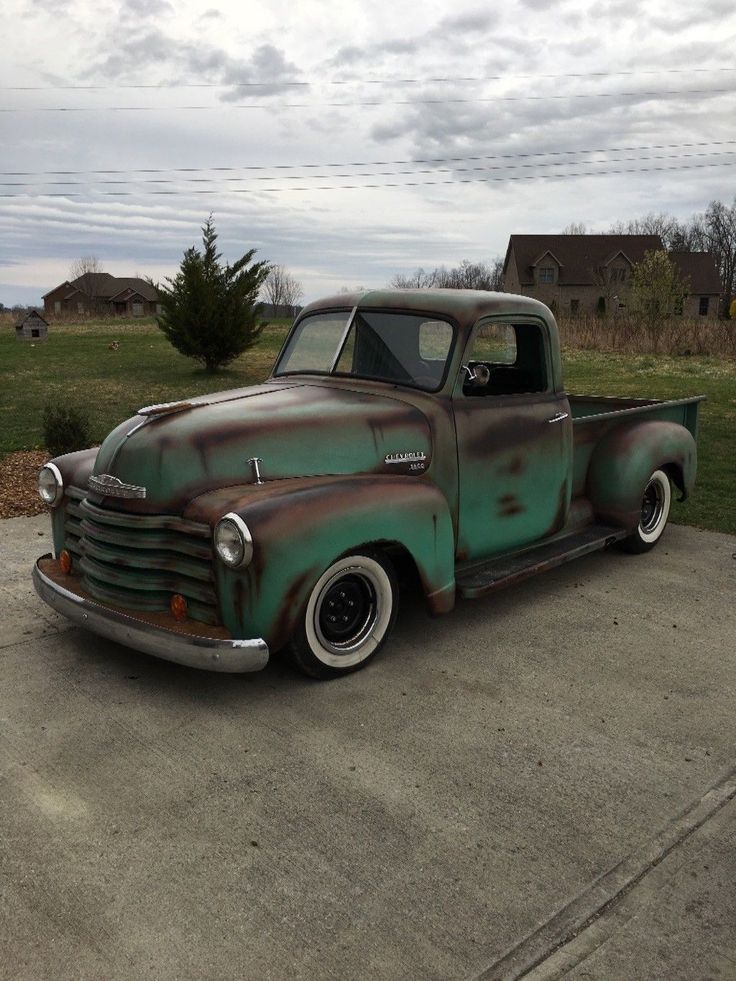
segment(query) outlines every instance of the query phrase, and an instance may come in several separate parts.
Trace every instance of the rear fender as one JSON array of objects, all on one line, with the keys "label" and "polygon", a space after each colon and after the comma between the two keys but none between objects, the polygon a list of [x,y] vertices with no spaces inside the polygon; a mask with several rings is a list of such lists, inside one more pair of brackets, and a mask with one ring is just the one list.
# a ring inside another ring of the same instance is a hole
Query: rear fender
[{"label": "rear fender", "polygon": [[694,484],[697,464],[697,452],[694,438],[686,428],[674,422],[652,420],[618,427],[602,438],[591,458],[587,481],[587,493],[597,517],[601,520],[629,529],[636,528],[640,518],[642,496],[649,478],[655,470],[662,469],[666,471],[680,491],[682,501],[688,496]]},{"label": "rear fender", "polygon": [[232,570],[215,558],[217,585],[223,621],[236,637],[261,636],[276,650],[292,635],[314,583],[337,557],[369,547],[378,548],[399,545],[410,554],[416,565],[421,583],[433,613],[447,612],[454,604],[454,536],[447,501],[435,486],[414,477],[374,476],[296,479],[251,486],[243,497],[229,507],[245,521],[253,539],[253,559],[244,570]]}]

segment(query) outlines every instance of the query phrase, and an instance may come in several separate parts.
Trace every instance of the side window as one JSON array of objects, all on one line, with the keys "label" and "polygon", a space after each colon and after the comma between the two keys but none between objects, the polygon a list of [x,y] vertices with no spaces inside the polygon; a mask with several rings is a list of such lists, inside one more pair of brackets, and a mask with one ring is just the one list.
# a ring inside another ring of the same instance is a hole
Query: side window
[{"label": "side window", "polygon": [[426,321],[420,324],[418,342],[420,358],[425,361],[441,361],[443,369],[451,345],[453,332],[449,323],[442,321]]},{"label": "side window", "polygon": [[491,321],[479,325],[476,329],[467,352],[464,364],[467,368],[463,389],[464,394],[471,397],[486,397],[543,392],[548,389],[548,369],[543,330],[540,324]]}]

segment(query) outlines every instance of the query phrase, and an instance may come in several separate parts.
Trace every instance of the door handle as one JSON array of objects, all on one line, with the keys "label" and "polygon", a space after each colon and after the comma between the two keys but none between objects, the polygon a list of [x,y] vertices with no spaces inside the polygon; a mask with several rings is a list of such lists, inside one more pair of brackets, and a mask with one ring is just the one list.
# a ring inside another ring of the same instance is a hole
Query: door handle
[{"label": "door handle", "polygon": [[560,411],[551,417],[547,419],[547,423],[555,423],[563,421],[569,417],[569,412]]}]

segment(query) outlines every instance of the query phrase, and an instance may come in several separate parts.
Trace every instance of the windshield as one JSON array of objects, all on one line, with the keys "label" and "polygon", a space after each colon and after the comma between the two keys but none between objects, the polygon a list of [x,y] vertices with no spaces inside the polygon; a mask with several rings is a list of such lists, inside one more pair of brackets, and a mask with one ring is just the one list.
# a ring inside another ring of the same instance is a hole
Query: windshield
[{"label": "windshield", "polygon": [[352,313],[345,311],[331,311],[308,315],[295,326],[273,374],[278,375],[300,372],[361,377],[433,390],[441,387],[453,337],[453,328],[449,322],[425,315],[402,312],[381,312],[369,310]]}]

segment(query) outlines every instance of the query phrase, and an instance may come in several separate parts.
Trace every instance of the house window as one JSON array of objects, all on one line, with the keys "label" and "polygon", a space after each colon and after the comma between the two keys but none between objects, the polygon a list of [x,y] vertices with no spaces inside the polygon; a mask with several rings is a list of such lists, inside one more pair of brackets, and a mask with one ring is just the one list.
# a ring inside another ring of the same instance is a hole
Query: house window
[{"label": "house window", "polygon": [[54,302],[54,310],[55,314],[60,314],[61,312],[61,301],[57,300],[55,301]]},{"label": "house window", "polygon": [[707,316],[709,309],[709,296],[701,296],[699,299],[699,316]]},{"label": "house window", "polygon": [[163,308],[161,303],[157,303],[156,306],[156,313],[157,315],[161,315],[163,311]]},{"label": "house window", "polygon": [[139,317],[143,316],[143,303],[134,301],[132,304],[132,313],[134,317]]},{"label": "house window", "polygon": [[625,267],[615,267],[610,270],[610,281],[614,283],[617,282],[623,283],[626,279],[627,271]]},{"label": "house window", "polygon": [[84,306],[83,302],[79,301],[77,303],[77,312],[81,314],[82,313],[84,312]]},{"label": "house window", "polygon": [[580,304],[580,300],[578,298],[574,298],[570,300],[570,310],[571,314],[575,315],[579,313]]},{"label": "house window", "polygon": [[538,273],[538,282],[541,284],[553,284],[555,281],[555,268],[547,266],[548,267],[540,267]]},{"label": "house window", "polygon": [[32,328],[31,333],[32,338],[39,338],[40,336],[40,330],[38,329],[33,329]]}]

